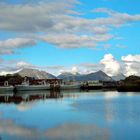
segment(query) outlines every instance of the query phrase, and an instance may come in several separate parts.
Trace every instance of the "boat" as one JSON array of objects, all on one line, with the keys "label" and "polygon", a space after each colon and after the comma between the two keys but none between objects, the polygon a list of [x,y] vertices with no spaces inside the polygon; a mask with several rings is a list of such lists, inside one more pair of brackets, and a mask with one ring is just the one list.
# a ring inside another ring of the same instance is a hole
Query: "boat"
[{"label": "boat", "polygon": [[61,90],[67,90],[80,89],[81,88],[81,84],[79,83],[74,83],[72,84],[61,84],[60,87]]},{"label": "boat", "polygon": [[12,86],[0,86],[0,92],[13,92],[14,87]]},{"label": "boat", "polygon": [[31,85],[28,83],[30,82],[25,80],[24,83],[23,81],[21,85],[16,85],[15,88],[16,91],[30,91],[43,90],[49,90],[50,88],[50,84],[46,84],[45,80],[44,82],[43,80],[42,84],[38,85]]},{"label": "boat", "polygon": [[13,86],[9,86],[8,81],[5,81],[4,84],[4,86],[0,86],[0,93],[7,92],[13,92],[14,87]]},{"label": "boat", "polygon": [[98,82],[99,81],[91,81],[93,82],[88,82],[84,83],[81,87],[82,90],[98,90],[103,88],[103,84]]}]

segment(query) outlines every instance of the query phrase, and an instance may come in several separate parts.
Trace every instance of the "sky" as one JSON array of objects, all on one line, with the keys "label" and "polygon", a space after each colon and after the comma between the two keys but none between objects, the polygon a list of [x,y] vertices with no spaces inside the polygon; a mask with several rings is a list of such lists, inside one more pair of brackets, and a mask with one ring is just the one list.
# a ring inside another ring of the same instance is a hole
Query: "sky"
[{"label": "sky", "polygon": [[68,72],[85,74],[101,70],[108,74],[110,76],[114,76],[122,73],[127,76],[132,75],[140,75],[140,7],[139,9],[140,0],[1,0],[0,3],[0,75],[15,72],[23,68],[33,68],[46,71],[55,75],[65,72]]}]

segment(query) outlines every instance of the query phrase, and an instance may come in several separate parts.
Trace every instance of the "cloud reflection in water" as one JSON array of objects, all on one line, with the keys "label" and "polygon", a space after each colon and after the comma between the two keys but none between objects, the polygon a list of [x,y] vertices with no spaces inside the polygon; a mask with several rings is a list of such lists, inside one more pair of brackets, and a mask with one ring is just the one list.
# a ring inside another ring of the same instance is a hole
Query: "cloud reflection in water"
[{"label": "cloud reflection in water", "polygon": [[94,140],[92,139],[99,140],[108,140],[110,135],[108,129],[97,127],[99,126],[85,124],[81,124],[75,123],[77,124],[71,123],[73,124],[69,123],[67,123],[62,125],[61,125],[55,128],[53,128],[47,131],[47,137],[51,140],[87,140],[85,139],[90,140]]},{"label": "cloud reflection in water", "polygon": [[87,139],[94,140],[92,139],[101,140],[108,140],[109,136],[110,136],[109,131],[108,129],[102,128],[99,127],[94,125],[83,124],[75,123],[77,124],[71,123],[66,123],[50,129],[42,131],[38,129],[32,128],[27,127],[17,123],[11,119],[0,119],[0,134],[1,136],[5,135],[9,138],[8,139],[19,139],[38,140],[42,139],[53,140],[83,140]]}]

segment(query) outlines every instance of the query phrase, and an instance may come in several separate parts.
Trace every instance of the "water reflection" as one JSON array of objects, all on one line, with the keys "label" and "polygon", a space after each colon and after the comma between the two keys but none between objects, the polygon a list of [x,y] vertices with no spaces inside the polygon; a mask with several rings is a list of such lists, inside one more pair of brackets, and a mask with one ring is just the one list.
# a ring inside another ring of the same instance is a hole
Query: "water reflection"
[{"label": "water reflection", "polygon": [[109,130],[105,128],[99,128],[101,127],[94,125],[82,124],[74,123],[76,124],[72,123],[71,124],[69,123],[65,123],[67,124],[63,124],[54,128],[48,130],[46,134],[47,134],[47,137],[51,140],[95,140],[93,139],[100,140],[108,140],[110,136]]},{"label": "water reflection", "polygon": [[81,124],[76,123],[76,124],[69,123],[63,124],[54,128],[51,128],[47,130],[40,130],[37,128],[33,128],[27,127],[23,125],[17,124],[14,120],[10,119],[0,119],[1,123],[0,124],[0,134],[2,134],[6,135],[6,139],[14,140],[18,139],[23,140],[21,139],[36,140],[44,139],[53,140],[87,140],[85,139],[94,140],[92,139],[101,140],[108,140],[110,136],[109,130],[108,129],[99,127],[95,125]]},{"label": "water reflection", "polygon": [[23,92],[13,93],[0,94],[0,103],[13,103],[18,104],[22,102],[30,102],[36,100],[42,100],[54,98],[62,98],[63,96],[63,94],[58,91],[40,91],[42,92],[34,91],[35,92],[29,91],[24,92],[26,91]]},{"label": "water reflection", "polygon": [[21,103],[16,105],[17,110],[20,111],[25,112],[23,111],[31,110],[36,104],[36,102],[34,101],[30,101],[32,102],[21,102]]},{"label": "water reflection", "polygon": [[4,94],[0,94],[0,138],[7,140],[26,140],[24,139],[33,140],[86,140],[116,140],[120,139],[131,140],[133,139],[138,140],[140,139],[139,129],[140,131],[140,94],[130,93],[107,92],[96,91],[92,92],[67,91],[63,92],[57,92],[41,91],[39,92],[20,92],[15,94],[11,93]]},{"label": "water reflection", "polygon": [[10,140],[10,137],[21,138],[21,140],[24,136],[24,139],[27,138],[31,139],[36,138],[40,135],[41,137],[42,133],[37,130],[33,128],[29,128],[18,124],[13,120],[9,119],[0,119],[1,123],[0,124],[0,134],[4,134],[7,135],[7,136]]},{"label": "water reflection", "polygon": [[121,122],[134,123],[138,121],[140,121],[140,111],[139,106],[140,102],[140,98],[139,94],[138,96],[133,93],[123,93],[123,94],[116,92],[105,92],[102,96],[98,96],[94,98],[91,99],[87,98],[89,99],[80,100],[73,104],[74,107],[81,111],[81,110],[89,113],[94,114],[92,115],[108,122],[114,122],[118,121]]}]

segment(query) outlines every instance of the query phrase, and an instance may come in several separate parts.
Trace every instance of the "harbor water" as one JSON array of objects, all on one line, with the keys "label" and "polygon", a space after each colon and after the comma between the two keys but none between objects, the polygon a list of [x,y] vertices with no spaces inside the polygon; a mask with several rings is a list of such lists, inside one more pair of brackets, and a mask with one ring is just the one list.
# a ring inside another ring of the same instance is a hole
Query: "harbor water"
[{"label": "harbor water", "polygon": [[65,91],[57,92],[43,91],[33,92],[28,92],[10,93],[0,93],[0,140],[134,140],[140,140],[140,93],[132,92],[123,92],[123,93],[115,91],[92,91],[88,92],[74,91]]}]

